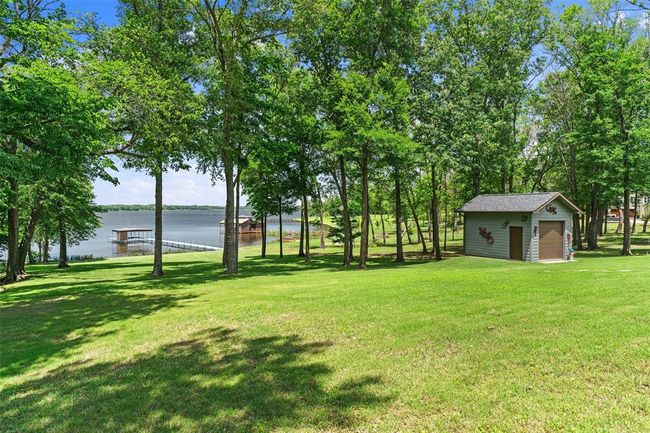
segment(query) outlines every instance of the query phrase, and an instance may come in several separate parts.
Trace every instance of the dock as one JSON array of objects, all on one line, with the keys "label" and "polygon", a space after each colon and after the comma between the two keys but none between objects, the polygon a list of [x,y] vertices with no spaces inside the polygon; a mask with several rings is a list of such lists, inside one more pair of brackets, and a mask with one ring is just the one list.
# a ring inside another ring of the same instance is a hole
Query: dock
[{"label": "dock", "polygon": [[[218,251],[222,248],[206,245],[198,244],[162,239],[162,245],[165,246],[180,249],[190,250],[195,251]],[[150,244],[154,244],[155,240],[152,238],[132,238],[126,240],[112,239],[113,243],[125,244],[127,245],[132,244],[145,243]]]},{"label": "dock", "polygon": [[[146,244],[154,244],[155,240],[149,234],[152,230],[148,228],[123,228],[112,230],[116,233],[116,237],[111,239],[111,242],[124,245],[148,243]],[[198,244],[162,239],[162,245],[173,248],[195,251],[218,251],[222,248],[206,245]]]}]

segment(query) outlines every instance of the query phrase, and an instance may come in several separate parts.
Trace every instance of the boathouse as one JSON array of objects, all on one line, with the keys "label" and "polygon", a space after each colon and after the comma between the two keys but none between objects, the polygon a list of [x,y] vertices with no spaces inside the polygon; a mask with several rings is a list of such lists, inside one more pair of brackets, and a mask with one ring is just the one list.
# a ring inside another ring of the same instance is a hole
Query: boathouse
[{"label": "boathouse", "polygon": [[[240,234],[258,233],[262,233],[262,225],[257,223],[252,217],[248,216],[240,216],[238,220],[238,229]],[[218,223],[221,225],[223,232],[225,225],[225,220],[223,220]]]},{"label": "boathouse", "polygon": [[568,260],[570,251],[573,225],[573,215],[580,212],[579,208],[557,191],[543,193],[515,194],[480,194],[457,210],[464,214],[464,253],[468,255],[535,262]]},{"label": "boathouse", "polygon": [[112,231],[115,235],[114,241],[127,243],[126,242],[131,239],[146,239],[151,237],[150,235],[153,229],[147,228],[120,228],[118,229],[113,229]]}]

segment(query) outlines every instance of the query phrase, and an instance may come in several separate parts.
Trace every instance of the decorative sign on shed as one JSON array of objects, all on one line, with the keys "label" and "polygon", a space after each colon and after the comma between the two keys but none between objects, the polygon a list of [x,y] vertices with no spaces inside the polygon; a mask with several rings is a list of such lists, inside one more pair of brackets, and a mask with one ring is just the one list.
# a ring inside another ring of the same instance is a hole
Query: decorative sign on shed
[{"label": "decorative sign on shed", "polygon": [[546,208],[547,212],[548,212],[553,215],[556,215],[557,213],[557,207],[555,206],[547,205]]},{"label": "decorative sign on shed", "polygon": [[494,238],[492,237],[492,233],[487,230],[487,228],[483,227],[479,227],[479,232],[480,236],[484,238],[486,240],[488,244],[493,244],[494,242]]}]

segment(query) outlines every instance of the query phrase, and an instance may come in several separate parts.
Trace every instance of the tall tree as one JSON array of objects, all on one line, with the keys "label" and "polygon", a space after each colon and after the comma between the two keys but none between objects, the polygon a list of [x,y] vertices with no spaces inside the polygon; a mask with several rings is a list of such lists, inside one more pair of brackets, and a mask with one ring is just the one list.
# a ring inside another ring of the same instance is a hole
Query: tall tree
[{"label": "tall tree", "polygon": [[101,153],[107,128],[107,120],[103,111],[107,108],[104,98],[92,87],[84,86],[80,75],[73,70],[56,67],[43,61],[34,60],[26,66],[12,65],[0,79],[0,107],[0,138],[3,142],[2,159],[6,160],[1,169],[9,185],[8,228],[8,264],[5,279],[6,283],[16,281],[19,276],[19,235],[18,212],[20,208],[19,187],[20,181],[37,177],[53,179],[90,169],[88,161]]},{"label": "tall tree", "polygon": [[67,249],[69,245],[75,245],[94,236],[95,230],[101,226],[101,222],[98,216],[99,209],[94,202],[95,196],[93,192],[93,184],[85,175],[77,175],[59,179],[51,186],[51,196],[48,202],[50,214],[53,216],[58,234],[57,242],[59,247],[58,262],[58,268],[65,268],[69,266]]},{"label": "tall tree", "polygon": [[198,114],[198,108],[191,81],[194,70],[194,42],[188,6],[184,0],[121,0],[120,25],[99,33],[90,45],[105,63],[103,73],[116,72],[115,76],[108,76],[103,85],[120,102],[113,114],[114,128],[122,134],[125,142],[115,150],[123,159],[125,167],[144,171],[155,179],[155,198],[154,259],[152,275],[158,277],[163,275],[162,238],[163,174],[169,170],[188,169],[187,155],[192,143],[192,135]]},{"label": "tall tree", "polygon": [[650,73],[649,65],[647,61],[648,41],[644,38],[635,37],[636,21],[627,19],[621,14],[616,2],[592,3],[591,12],[575,5],[567,9],[561,17],[553,48],[562,65],[568,70],[577,88],[577,95],[581,108],[571,137],[586,144],[586,149],[591,158],[598,161],[589,176],[592,183],[588,205],[587,241],[590,249],[596,248],[602,211],[612,199],[608,192],[612,187],[623,199],[623,236],[622,255],[631,255],[630,195],[632,191],[642,188],[647,175],[650,153],[647,138],[650,125],[647,114],[649,105],[650,84],[646,78]]},{"label": "tall tree", "polygon": [[234,2],[222,2],[215,0],[188,0],[192,7],[196,26],[196,33],[203,50],[203,56],[211,66],[205,77],[204,84],[209,91],[214,109],[210,109],[212,132],[220,138],[212,143],[214,147],[207,152],[212,170],[225,180],[226,192],[224,255],[225,268],[228,273],[238,273],[237,252],[237,236],[235,222],[236,185],[237,167],[242,164],[242,148],[244,144],[242,137],[246,130],[251,113],[255,111],[250,98],[252,89],[247,76],[253,72],[254,52],[260,43],[272,39],[285,32],[289,14],[288,4],[282,0]]},{"label": "tall tree", "polygon": [[[6,274],[3,281],[10,284],[20,278],[19,259],[19,236],[20,182],[40,170],[48,172],[73,165],[83,159],[94,140],[86,134],[96,137],[100,117],[94,114],[98,106],[92,90],[82,87],[77,81],[73,32],[77,31],[77,25],[67,17],[61,2],[38,0],[14,1],[0,1],[0,173],[7,185],[8,204],[7,209],[7,244],[8,256]],[[80,127],[78,136],[75,127]]]},{"label": "tall tree", "polygon": [[453,147],[452,152],[459,163],[458,167],[466,177],[469,188],[465,195],[472,196],[485,192],[507,192],[513,176],[513,162],[521,152],[522,144],[516,140],[516,119],[527,88],[543,69],[542,58],[532,51],[544,40],[548,21],[548,10],[543,1],[508,0],[495,2],[464,0],[435,0],[425,2],[425,13],[431,23],[426,34],[423,70],[430,82],[441,88],[435,93],[446,101],[447,116],[452,119],[452,127],[447,130],[446,146]]}]

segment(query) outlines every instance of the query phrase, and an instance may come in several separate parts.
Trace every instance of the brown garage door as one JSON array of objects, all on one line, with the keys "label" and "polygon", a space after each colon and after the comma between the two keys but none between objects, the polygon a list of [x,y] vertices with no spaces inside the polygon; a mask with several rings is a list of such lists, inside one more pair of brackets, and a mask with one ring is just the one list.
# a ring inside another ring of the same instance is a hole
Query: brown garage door
[{"label": "brown garage door", "polygon": [[564,259],[564,244],[563,240],[564,224],[562,221],[547,221],[545,222],[539,222],[539,229],[540,234],[539,245],[539,259],[542,260]]}]

